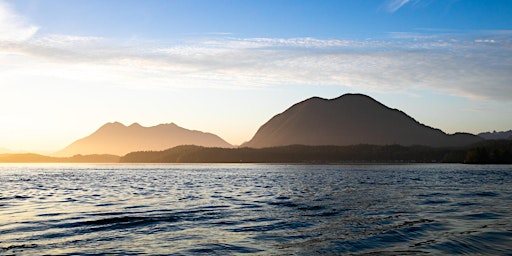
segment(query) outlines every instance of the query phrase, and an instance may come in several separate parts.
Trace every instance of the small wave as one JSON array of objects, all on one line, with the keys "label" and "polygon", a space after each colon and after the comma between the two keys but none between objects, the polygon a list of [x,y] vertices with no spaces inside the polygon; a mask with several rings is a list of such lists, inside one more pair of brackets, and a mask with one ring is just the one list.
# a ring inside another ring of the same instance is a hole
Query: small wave
[{"label": "small wave", "polygon": [[436,249],[444,254],[463,255],[510,255],[510,246],[512,243],[512,232],[484,232],[476,234],[457,237],[450,237],[449,240],[436,244],[429,245],[428,248]]},{"label": "small wave", "polygon": [[481,197],[495,197],[499,196],[499,193],[487,191],[483,192],[479,192],[473,194],[476,196]]},{"label": "small wave", "polygon": [[483,213],[477,213],[469,214],[462,216],[461,215],[461,219],[470,220],[483,220],[494,219],[498,219],[502,217],[502,215],[495,213],[485,212],[481,212]]},{"label": "small wave", "polygon": [[423,194],[419,194],[418,197],[422,198],[423,196],[423,198],[438,197],[445,197],[450,195],[446,193],[440,193],[436,192],[436,193]]},{"label": "small wave", "polygon": [[426,205],[432,205],[445,204],[450,202],[448,200],[444,200],[440,199],[438,200],[426,200],[422,202],[421,203],[421,204]]},{"label": "small wave", "polygon": [[313,224],[302,222],[276,222],[278,223],[274,223],[265,225],[258,225],[248,226],[237,228],[231,229],[232,232],[263,232],[281,230],[294,230],[300,228],[311,226]]},{"label": "small wave", "polygon": [[114,206],[117,204],[113,203],[101,203],[94,205],[97,207],[107,207]]},{"label": "small wave", "polygon": [[159,217],[151,216],[121,216],[123,217],[118,217],[102,219],[95,220],[82,222],[81,224],[86,225],[105,225],[128,224],[133,224],[135,225],[141,223],[147,223],[163,221],[168,222],[173,222],[177,221],[177,218],[173,216],[157,216]]},{"label": "small wave", "polygon": [[299,206],[297,204],[290,201],[279,201],[275,202],[275,201],[273,202],[268,202],[268,205],[274,206],[278,206],[291,207],[291,208]]},{"label": "small wave", "polygon": [[420,248],[416,248],[409,250],[395,250],[389,249],[401,244],[408,244],[413,243],[418,245],[425,245],[414,241],[424,237],[430,231],[436,228],[435,221],[428,219],[420,219],[418,220],[407,221],[375,229],[367,228],[359,234],[352,233],[352,234],[342,238],[336,237],[324,241],[326,244],[321,248],[316,250],[314,254],[344,255],[348,254],[353,255],[416,255],[426,253]]},{"label": "small wave", "polygon": [[341,210],[331,209],[332,210],[322,212],[316,215],[322,217],[327,217],[339,215],[343,212],[346,212],[346,210],[340,211]]},{"label": "small wave", "polygon": [[314,205],[312,206],[304,206],[298,207],[299,210],[308,211],[318,211],[323,210],[327,207],[318,205]]},{"label": "small wave", "polygon": [[64,215],[64,213],[41,213],[43,214],[38,214],[35,216],[42,217],[52,217]]},{"label": "small wave", "polygon": [[178,222],[180,218],[176,216],[172,215],[152,216],[145,216],[130,215],[126,216],[123,216],[104,218],[83,221],[79,221],[68,223],[62,223],[54,226],[54,227],[65,229],[74,228],[78,228],[82,229],[82,233],[89,231],[92,232],[112,230],[140,227],[160,223],[173,223]]},{"label": "small wave", "polygon": [[126,209],[133,209],[146,208],[149,206],[147,205],[131,205],[133,206],[129,206],[123,207]]},{"label": "small wave", "polygon": [[254,208],[262,208],[262,206],[257,204],[247,203],[243,203],[239,205],[243,208],[249,209]]},{"label": "small wave", "polygon": [[466,193],[465,193],[460,196],[465,197],[473,198],[478,197],[496,197],[500,196],[500,194],[496,192],[488,191],[476,191],[478,192]]},{"label": "small wave", "polygon": [[204,255],[202,254],[211,255],[226,255],[236,253],[240,254],[257,253],[263,251],[260,249],[247,247],[229,244],[215,243],[204,243],[195,245],[196,248],[190,249],[185,252],[185,254],[198,255]]},{"label": "small wave", "polygon": [[15,255],[17,253],[22,253],[24,250],[29,249],[34,249],[38,247],[38,245],[36,244],[23,244],[19,245],[11,245],[6,247],[2,247],[2,251],[7,252],[9,251]]},{"label": "small wave", "polygon": [[471,206],[478,205],[478,203],[472,202],[458,202],[453,205],[455,206]]},{"label": "small wave", "polygon": [[15,195],[11,197],[0,197],[0,200],[18,200],[22,199],[21,200],[33,198],[31,196],[23,195]]}]

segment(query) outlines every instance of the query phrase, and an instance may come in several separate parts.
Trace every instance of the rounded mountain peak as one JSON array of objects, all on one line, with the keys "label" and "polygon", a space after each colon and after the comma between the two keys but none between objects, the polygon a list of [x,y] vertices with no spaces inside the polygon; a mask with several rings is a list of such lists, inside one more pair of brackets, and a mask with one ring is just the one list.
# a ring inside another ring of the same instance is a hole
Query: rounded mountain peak
[{"label": "rounded mountain peak", "polygon": [[173,123],[167,123],[159,124],[155,127],[170,127],[172,128],[179,127],[179,126],[172,122]]},{"label": "rounded mountain peak", "polygon": [[307,108],[326,108],[333,112],[336,108],[355,109],[363,109],[367,110],[372,108],[376,109],[389,108],[384,105],[371,97],[364,94],[352,94],[344,94],[338,97],[330,99],[327,99],[319,97],[313,97],[293,105],[290,109],[294,109],[298,108],[302,109]]},{"label": "rounded mountain peak", "polygon": [[100,129],[107,128],[122,128],[126,127],[125,125],[121,123],[116,121],[117,122],[109,122],[100,127]]},{"label": "rounded mountain peak", "polygon": [[135,122],[133,123],[128,127],[133,128],[138,128],[142,127],[139,123]]},{"label": "rounded mountain peak", "polygon": [[368,101],[380,103],[378,101],[369,96],[364,94],[354,93],[346,93],[348,94],[344,94],[336,98],[330,99],[330,101],[359,101],[364,102],[362,101],[368,102]]},{"label": "rounded mountain peak", "polygon": [[328,99],[316,96],[307,99],[302,102],[309,102],[334,101],[366,101],[379,102],[369,96],[364,94],[354,93],[348,93],[337,97],[336,98]]}]

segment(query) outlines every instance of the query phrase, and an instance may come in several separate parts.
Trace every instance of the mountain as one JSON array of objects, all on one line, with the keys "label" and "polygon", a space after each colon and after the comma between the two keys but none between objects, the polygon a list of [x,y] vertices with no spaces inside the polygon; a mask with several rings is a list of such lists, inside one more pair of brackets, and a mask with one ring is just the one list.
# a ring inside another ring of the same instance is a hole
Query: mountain
[{"label": "mountain", "polygon": [[240,146],[258,148],[292,145],[335,145],[339,146],[363,144],[382,145],[389,145],[396,144],[405,146],[420,145],[435,147],[449,147],[462,146],[477,142],[482,139],[474,135],[458,133],[450,136],[440,130],[423,125],[401,111],[389,108],[368,96],[360,94],[346,94],[331,100],[315,97],[297,103],[282,113],[275,116],[262,126],[259,129],[251,140]]},{"label": "mountain", "polygon": [[55,153],[56,156],[72,156],[78,154],[86,155],[93,154],[103,154],[124,155],[130,152],[137,151],[162,150],[180,145],[195,145],[209,147],[231,147],[233,146],[214,134],[191,130],[180,127],[173,123],[169,124],[162,124],[151,127],[144,127],[136,123],[126,126],[118,122],[105,124],[92,134],[84,138],[77,140],[65,148]]},{"label": "mountain", "polygon": [[489,132],[484,132],[477,135],[487,140],[493,140],[506,139],[511,140],[512,138],[512,130],[508,130],[510,131],[505,131],[495,132],[497,131]]}]

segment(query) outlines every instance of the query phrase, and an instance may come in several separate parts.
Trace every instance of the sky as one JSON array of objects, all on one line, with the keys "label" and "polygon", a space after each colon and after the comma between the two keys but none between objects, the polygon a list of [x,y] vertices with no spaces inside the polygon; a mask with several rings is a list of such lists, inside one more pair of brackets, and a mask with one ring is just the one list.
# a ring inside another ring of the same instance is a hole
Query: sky
[{"label": "sky", "polygon": [[324,1],[252,0],[108,0],[0,0],[0,147],[15,151],[48,153],[61,149],[77,139],[87,136],[106,123],[118,121],[127,125],[136,122],[144,126],[151,126],[163,123],[174,123],[184,128],[214,133],[235,146],[250,140],[259,127],[272,117],[298,102],[314,96],[334,98],[347,93],[364,93],[392,108],[400,109],[420,122],[448,133],[467,132],[503,131],[512,129],[512,0],[364,0]]}]

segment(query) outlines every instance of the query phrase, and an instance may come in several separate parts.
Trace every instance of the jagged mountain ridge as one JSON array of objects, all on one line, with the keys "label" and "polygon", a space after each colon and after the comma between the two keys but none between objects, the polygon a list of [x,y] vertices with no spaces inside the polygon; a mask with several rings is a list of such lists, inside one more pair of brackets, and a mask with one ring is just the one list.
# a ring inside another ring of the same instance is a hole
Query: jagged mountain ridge
[{"label": "jagged mountain ridge", "polygon": [[392,109],[368,96],[360,94],[346,94],[334,99],[326,99],[314,97],[298,103],[272,118],[259,129],[251,140],[243,144],[242,147],[252,147],[256,148],[282,146],[299,144],[300,145],[335,145],[339,146],[363,144],[382,145],[388,145],[395,144],[407,146],[414,145],[422,145],[436,147],[449,147],[462,146],[477,142],[482,139],[474,135],[461,133],[449,135],[437,129],[421,124],[400,110]]},{"label": "jagged mountain ridge", "polygon": [[508,130],[510,131],[502,131],[496,132],[497,131],[490,132],[486,132],[480,133],[477,135],[487,140],[497,140],[501,139],[512,140],[512,130]]},{"label": "jagged mountain ridge", "polygon": [[162,124],[150,127],[145,127],[135,123],[129,126],[126,126],[118,122],[114,122],[105,124],[96,131],[90,135],[74,142],[65,148],[55,153],[56,156],[72,156],[78,154],[86,155],[89,154],[111,154],[121,156],[134,151],[162,150],[181,145],[193,145],[209,147],[233,147],[231,145],[218,136],[213,134],[199,131],[185,129],[173,123],[167,124]]}]

